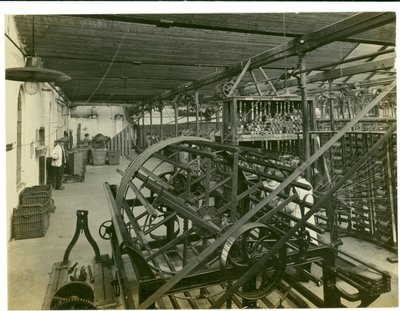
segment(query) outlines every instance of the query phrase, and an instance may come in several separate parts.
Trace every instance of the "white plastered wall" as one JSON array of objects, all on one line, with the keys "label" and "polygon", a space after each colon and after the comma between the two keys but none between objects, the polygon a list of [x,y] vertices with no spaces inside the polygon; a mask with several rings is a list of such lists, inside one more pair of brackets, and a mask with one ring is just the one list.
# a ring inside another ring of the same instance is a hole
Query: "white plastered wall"
[{"label": "white plastered wall", "polygon": [[[23,82],[13,81],[6,80],[5,93],[6,135],[6,144],[12,144],[12,149],[6,152],[6,168],[7,210],[8,239],[11,237],[11,223],[13,208],[18,206],[19,193],[26,187],[39,184],[39,159],[36,153],[35,148],[39,146],[38,137],[38,132],[41,127],[45,129],[45,144],[47,147],[47,156],[51,152],[55,139],[62,136],[65,128],[66,130],[69,117],[67,108],[57,103],[58,94],[46,83],[40,83],[39,92],[33,95],[29,95],[25,91]],[[5,29],[7,36],[12,39],[5,38],[5,68],[19,67],[23,67],[25,63],[25,59],[23,53],[10,41],[12,40],[16,45],[21,46],[19,41],[17,32],[14,21],[12,16],[5,16]],[[17,113],[19,96],[22,107],[22,123],[21,182],[17,183]]]}]

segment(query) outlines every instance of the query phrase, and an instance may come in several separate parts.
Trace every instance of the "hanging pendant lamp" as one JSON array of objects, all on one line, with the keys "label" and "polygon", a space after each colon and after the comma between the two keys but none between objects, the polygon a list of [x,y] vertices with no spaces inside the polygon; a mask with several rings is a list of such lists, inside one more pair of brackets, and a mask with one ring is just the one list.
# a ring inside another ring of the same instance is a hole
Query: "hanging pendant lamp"
[{"label": "hanging pendant lamp", "polygon": [[71,80],[71,77],[64,73],[59,71],[43,68],[41,58],[39,57],[28,57],[26,63],[25,67],[18,67],[10,68],[6,69],[6,79],[15,81],[36,82],[62,82]]}]

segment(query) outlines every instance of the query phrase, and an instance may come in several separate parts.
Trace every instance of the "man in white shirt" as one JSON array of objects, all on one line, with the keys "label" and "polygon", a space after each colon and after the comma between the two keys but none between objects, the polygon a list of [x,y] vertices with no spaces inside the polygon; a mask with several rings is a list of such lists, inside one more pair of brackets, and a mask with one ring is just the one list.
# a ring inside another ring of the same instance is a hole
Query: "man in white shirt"
[{"label": "man in white shirt", "polygon": [[52,166],[55,178],[55,189],[58,190],[63,190],[64,188],[62,185],[63,182],[64,166],[66,162],[66,154],[64,149],[64,145],[66,142],[65,138],[62,138],[55,140],[55,146],[51,154],[52,160]]}]

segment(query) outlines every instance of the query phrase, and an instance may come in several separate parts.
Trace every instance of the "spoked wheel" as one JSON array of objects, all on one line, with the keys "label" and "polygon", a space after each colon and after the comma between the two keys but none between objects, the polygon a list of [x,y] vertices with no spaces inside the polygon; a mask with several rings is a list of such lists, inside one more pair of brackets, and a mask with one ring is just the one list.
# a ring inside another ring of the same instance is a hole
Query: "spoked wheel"
[{"label": "spoked wheel", "polygon": [[109,240],[110,238],[112,222],[113,221],[109,220],[102,223],[99,228],[99,233],[100,237],[106,240]]},{"label": "spoked wheel", "polygon": [[[272,228],[260,223],[248,223],[242,227],[226,241],[221,254],[221,264],[224,269],[232,266],[246,269],[250,268],[278,242],[280,238],[279,234]],[[284,245],[276,255],[275,255],[264,264],[264,269],[258,272],[256,276],[242,286],[237,292],[240,297],[253,300],[264,297],[272,292],[276,287],[281,279],[286,268],[287,251]]]},{"label": "spoked wheel", "polygon": [[[170,191],[178,196],[185,192],[186,183],[186,177],[178,171],[169,171],[161,173],[157,176],[167,184],[171,186]],[[156,225],[158,221],[161,221],[173,213],[173,211],[169,208],[161,201],[157,198],[157,194],[151,190],[150,198],[152,205],[159,213],[157,219],[149,219],[149,227],[153,224]],[[159,233],[151,232],[150,237],[156,240],[161,240],[167,238],[174,238],[179,234],[180,230],[180,224],[177,216],[175,216],[165,224],[167,231],[171,232],[168,237],[168,232]]]},{"label": "spoked wheel", "polygon": [[[234,167],[233,153],[220,149],[207,140],[197,137],[186,137],[182,136],[154,144],[144,151],[128,166],[117,190],[115,199],[116,205],[132,239],[136,243],[144,250],[144,257],[149,256],[149,262],[156,258],[162,261],[165,254],[175,252],[185,263],[201,249],[203,245],[210,244],[224,227],[233,223],[249,209],[250,201],[248,197],[244,197],[238,202],[232,203],[232,185],[236,187],[236,192],[241,193],[248,189],[242,170]],[[218,259],[219,254],[216,252],[214,257],[210,255],[210,261]],[[162,251],[157,250],[162,247]]]}]

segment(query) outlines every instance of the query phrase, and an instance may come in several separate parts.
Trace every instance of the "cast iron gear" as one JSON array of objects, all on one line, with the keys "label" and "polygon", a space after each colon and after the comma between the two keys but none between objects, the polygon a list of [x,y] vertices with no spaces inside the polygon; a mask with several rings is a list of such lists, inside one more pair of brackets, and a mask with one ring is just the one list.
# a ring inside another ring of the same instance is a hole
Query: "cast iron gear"
[{"label": "cast iron gear", "polygon": [[98,309],[96,307],[91,301],[75,297],[65,299],[59,302],[53,309],[54,310],[94,310]]}]

